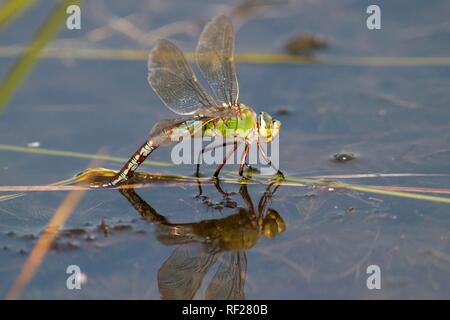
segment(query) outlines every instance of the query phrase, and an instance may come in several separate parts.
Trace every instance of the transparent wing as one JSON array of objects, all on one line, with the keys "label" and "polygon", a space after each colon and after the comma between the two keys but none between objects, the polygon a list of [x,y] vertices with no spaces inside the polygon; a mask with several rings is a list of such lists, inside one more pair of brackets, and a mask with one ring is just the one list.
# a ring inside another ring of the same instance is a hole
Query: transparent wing
[{"label": "transparent wing", "polygon": [[[162,119],[155,124],[151,130],[149,139],[151,139],[153,143],[160,145],[166,143],[170,143],[171,139],[171,134],[174,130],[182,125],[191,118],[184,118]],[[196,117],[190,117],[193,119]]]},{"label": "transparent wing", "polygon": [[239,251],[237,252],[226,252],[222,255],[220,264],[216,273],[212,279],[206,291],[205,296],[206,299],[219,300],[241,300],[245,299],[245,294],[244,290],[247,265],[246,255],[244,251]]},{"label": "transparent wing", "polygon": [[[235,111],[231,108],[226,108],[222,106],[209,106],[200,108],[191,116],[189,116],[171,119],[163,119],[156,123],[152,129],[149,138],[154,143],[158,145],[168,144],[179,141],[179,139],[188,136],[197,136],[197,133],[200,132],[205,125],[220,118],[227,118],[235,116]],[[192,120],[196,120],[191,124],[191,130],[182,129],[184,124]]]},{"label": "transparent wing", "polygon": [[196,55],[197,63],[201,71],[211,88],[218,101],[224,102],[228,104],[237,102],[239,93],[238,83],[235,70],[234,51],[234,32],[231,20],[225,16],[218,16],[206,25],[201,35],[196,51]]},{"label": "transparent wing", "polygon": [[158,271],[158,283],[159,289],[162,299],[192,299],[198,290],[205,275],[210,267],[214,262],[216,258],[216,254],[211,254],[202,244],[198,243],[187,245],[182,245],[175,249],[171,256],[167,259]]},{"label": "transparent wing", "polygon": [[149,55],[148,64],[148,80],[150,85],[169,109],[178,114],[185,115],[192,114],[201,107],[216,105],[214,100],[205,90],[197,80],[191,68],[183,54],[178,47],[169,41],[160,39]]}]

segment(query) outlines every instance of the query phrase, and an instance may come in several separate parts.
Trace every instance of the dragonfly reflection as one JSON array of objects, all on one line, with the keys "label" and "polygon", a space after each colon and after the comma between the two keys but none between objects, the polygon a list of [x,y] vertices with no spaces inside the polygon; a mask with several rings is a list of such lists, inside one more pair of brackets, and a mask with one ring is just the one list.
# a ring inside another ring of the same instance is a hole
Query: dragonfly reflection
[{"label": "dragonfly reflection", "polygon": [[245,184],[240,187],[239,193],[244,201],[246,207],[239,207],[231,200],[229,195],[221,192],[223,196],[223,205],[229,207],[235,207],[235,213],[224,218],[204,220],[191,223],[172,223],[165,217],[159,213],[139,196],[134,189],[123,189],[119,190],[139,213],[143,218],[156,224],[156,237],[162,244],[178,246],[160,268],[157,275],[160,294],[163,299],[192,299],[199,289],[205,276],[214,264],[218,264],[217,269],[206,290],[205,299],[245,299],[244,289],[247,269],[247,262],[246,251],[256,244],[260,236],[271,238],[285,230],[285,223],[276,210],[268,208],[271,197],[279,186],[274,184],[269,185],[260,200],[257,207],[255,207]]}]

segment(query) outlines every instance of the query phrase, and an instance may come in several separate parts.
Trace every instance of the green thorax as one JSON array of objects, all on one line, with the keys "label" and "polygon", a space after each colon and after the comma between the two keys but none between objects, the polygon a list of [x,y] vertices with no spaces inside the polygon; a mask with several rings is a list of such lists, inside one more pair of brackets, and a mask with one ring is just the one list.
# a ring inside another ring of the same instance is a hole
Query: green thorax
[{"label": "green thorax", "polygon": [[203,135],[208,136],[215,136],[219,135],[226,139],[231,138],[237,135],[242,138],[245,138],[251,134],[256,127],[256,117],[254,111],[250,108],[240,103],[240,111],[238,115],[227,118],[220,118],[211,122],[204,126],[203,131]]},{"label": "green thorax", "polygon": [[172,141],[178,141],[178,137],[183,137],[187,131],[192,136],[196,136],[199,134],[212,137],[220,136],[227,140],[237,136],[243,139],[247,138],[250,135],[256,131],[256,116],[254,112],[250,107],[240,104],[238,114],[225,117],[219,117],[215,119],[203,119],[193,118],[179,124],[163,130],[163,138]]}]

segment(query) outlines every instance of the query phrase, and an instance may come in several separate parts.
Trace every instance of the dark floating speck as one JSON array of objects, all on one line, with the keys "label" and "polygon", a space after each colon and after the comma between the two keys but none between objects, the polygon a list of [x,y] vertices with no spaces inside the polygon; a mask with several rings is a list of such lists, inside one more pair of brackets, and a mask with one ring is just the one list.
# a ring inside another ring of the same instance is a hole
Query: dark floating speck
[{"label": "dark floating speck", "polygon": [[114,231],[126,231],[131,229],[132,227],[131,225],[127,224],[116,224],[118,225],[114,225],[113,228]]},{"label": "dark floating speck", "polygon": [[357,212],[357,208],[355,207],[350,207],[346,209],[346,211],[348,214],[352,214]]},{"label": "dark floating speck", "polygon": [[107,224],[105,219],[104,218],[101,220],[101,224],[98,227],[98,229],[102,230],[105,237],[107,237],[109,234],[109,225]]},{"label": "dark floating speck", "polygon": [[337,153],[333,155],[333,160],[337,162],[347,162],[355,159],[356,158],[354,154],[350,153]]},{"label": "dark floating speck", "polygon": [[32,240],[36,239],[36,236],[35,235],[30,233],[31,234],[26,234],[22,236],[23,239],[28,240]]},{"label": "dark floating speck", "polygon": [[292,108],[280,106],[275,111],[275,115],[279,116],[283,116],[288,115],[294,112]]},{"label": "dark floating speck", "polygon": [[284,48],[288,53],[295,55],[311,55],[314,51],[326,48],[328,45],[327,41],[321,37],[312,34],[306,33],[302,33],[291,38],[285,43]]},{"label": "dark floating speck", "polygon": [[65,252],[75,250],[80,248],[79,243],[76,241],[65,241],[61,242],[57,241],[52,244],[52,250],[54,250],[58,252]]},{"label": "dark floating speck", "polygon": [[62,231],[61,234],[62,235],[68,237],[75,237],[84,235],[88,233],[86,229],[78,228],[74,228],[72,229],[67,229]]}]

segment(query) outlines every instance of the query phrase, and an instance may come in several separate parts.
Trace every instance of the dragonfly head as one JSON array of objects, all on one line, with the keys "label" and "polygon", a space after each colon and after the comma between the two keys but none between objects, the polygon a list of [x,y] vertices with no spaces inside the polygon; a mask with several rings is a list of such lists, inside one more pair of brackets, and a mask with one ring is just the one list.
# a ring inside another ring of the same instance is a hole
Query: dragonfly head
[{"label": "dragonfly head", "polygon": [[260,112],[257,119],[258,132],[259,136],[265,138],[266,142],[271,142],[273,138],[277,136],[279,133],[281,126],[281,122],[277,120],[274,120],[268,113],[264,112]]},{"label": "dragonfly head", "polygon": [[262,228],[262,233],[264,237],[269,238],[275,237],[277,235],[285,231],[286,229],[286,225],[284,221],[276,210],[272,209],[269,208],[267,212],[266,216],[263,221]]}]

